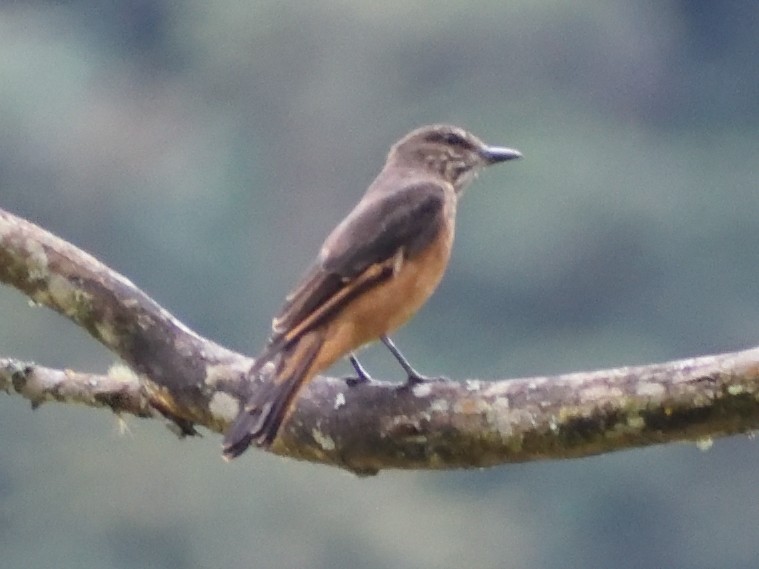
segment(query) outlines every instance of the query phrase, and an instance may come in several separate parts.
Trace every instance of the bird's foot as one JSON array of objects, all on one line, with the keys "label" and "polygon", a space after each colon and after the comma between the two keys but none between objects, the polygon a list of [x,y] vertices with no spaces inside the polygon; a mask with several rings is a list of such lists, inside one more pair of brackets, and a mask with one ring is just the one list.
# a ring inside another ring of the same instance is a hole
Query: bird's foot
[{"label": "bird's foot", "polygon": [[350,387],[354,387],[360,384],[370,383],[373,379],[369,376],[365,377],[361,376],[346,376],[342,378],[346,383]]},{"label": "bird's foot", "polygon": [[373,381],[370,375],[353,354],[350,355],[349,360],[357,375],[344,378],[348,386],[353,387],[359,384]]},{"label": "bird's foot", "polygon": [[415,372],[408,375],[405,383],[400,386],[400,388],[412,388],[416,386],[421,385],[426,383],[435,382],[447,381],[449,379],[443,376],[429,377]]},{"label": "bird's foot", "polygon": [[428,377],[418,373],[414,371],[413,373],[408,374],[406,381],[406,386],[412,387],[418,385],[429,382],[434,380],[435,378]]}]

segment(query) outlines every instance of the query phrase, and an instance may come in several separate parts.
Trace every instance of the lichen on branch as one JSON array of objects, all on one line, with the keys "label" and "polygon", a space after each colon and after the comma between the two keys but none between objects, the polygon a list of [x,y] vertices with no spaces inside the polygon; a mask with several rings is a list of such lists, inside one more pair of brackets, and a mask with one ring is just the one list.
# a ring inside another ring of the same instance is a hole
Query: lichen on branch
[{"label": "lichen on branch", "polygon": [[[328,464],[366,475],[388,468],[423,469],[470,468],[541,459],[571,458],[672,441],[698,440],[759,429],[759,347],[743,351],[655,364],[544,377],[482,381],[437,381],[410,387],[379,381],[351,386],[339,378],[319,377],[305,388],[270,451],[286,456]],[[183,434],[194,434],[196,425],[222,433],[257,383],[246,374],[253,362],[249,357],[233,352],[192,331],[131,282],[80,249],[33,224],[0,209],[0,281],[26,294],[32,301],[59,312],[84,329],[135,372],[99,375],[47,368],[7,358],[0,360],[0,390],[26,398],[35,406],[48,401],[107,407],[120,415],[167,419]]]}]

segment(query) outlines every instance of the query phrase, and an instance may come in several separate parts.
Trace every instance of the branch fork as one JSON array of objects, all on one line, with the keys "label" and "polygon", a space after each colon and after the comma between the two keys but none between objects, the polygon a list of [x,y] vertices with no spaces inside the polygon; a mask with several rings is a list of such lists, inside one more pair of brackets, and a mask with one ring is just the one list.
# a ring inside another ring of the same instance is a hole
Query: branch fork
[{"label": "branch fork", "polygon": [[[361,474],[372,474],[387,468],[418,469],[475,468],[522,461],[579,457],[628,448],[677,441],[699,441],[759,429],[759,347],[747,350],[662,363],[562,375],[493,381],[434,381],[403,389],[392,383],[376,380],[351,386],[339,378],[319,377],[305,388],[270,451],[281,455],[332,465]],[[0,357],[0,390],[26,398],[34,407],[49,401],[105,407],[120,415],[168,419],[178,433],[191,436],[199,425],[215,432],[223,432],[256,384],[247,374],[254,360],[225,348],[192,331],[131,282],[80,249],[28,221],[0,209],[0,281],[26,294],[30,301],[61,313],[114,353],[124,363],[101,375],[54,369]]]}]

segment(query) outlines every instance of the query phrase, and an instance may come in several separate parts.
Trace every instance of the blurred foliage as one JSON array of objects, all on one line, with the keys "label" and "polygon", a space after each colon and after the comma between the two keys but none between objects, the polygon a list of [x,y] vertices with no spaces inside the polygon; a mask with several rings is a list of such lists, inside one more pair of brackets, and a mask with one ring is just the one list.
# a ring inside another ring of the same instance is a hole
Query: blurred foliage
[{"label": "blurred foliage", "polygon": [[[745,2],[554,2],[550,1],[386,2],[331,0],[310,3],[136,0],[46,2],[0,1],[0,204],[75,242],[130,278],[199,332],[251,354],[267,336],[269,319],[330,228],[351,208],[381,165],[389,144],[418,124],[446,121],[468,127],[489,142],[521,148],[525,160],[485,172],[461,205],[455,256],[439,293],[397,339],[418,368],[455,377],[504,377],[646,362],[745,347],[759,340],[757,235],[759,202],[759,6]],[[755,567],[759,553],[755,530],[759,514],[753,495],[759,464],[754,442],[742,437],[717,442],[709,453],[669,446],[574,462],[516,465],[480,472],[384,474],[362,481],[322,468],[253,453],[231,466],[220,463],[217,437],[178,444],[160,426],[128,421],[132,435],[120,436],[111,416],[84,409],[45,407],[33,415],[16,397],[0,399],[0,541],[4,567],[547,567]],[[57,366],[102,371],[113,359],[82,332],[46,310],[30,309],[21,295],[3,288],[0,292],[0,354]],[[377,377],[399,375],[385,353],[373,347],[364,358]]]}]

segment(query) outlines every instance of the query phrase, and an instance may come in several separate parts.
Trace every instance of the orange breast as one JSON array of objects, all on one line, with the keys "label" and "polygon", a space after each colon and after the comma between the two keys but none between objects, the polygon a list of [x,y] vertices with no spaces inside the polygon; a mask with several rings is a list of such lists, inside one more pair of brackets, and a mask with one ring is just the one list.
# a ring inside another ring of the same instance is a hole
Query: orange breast
[{"label": "orange breast", "polygon": [[337,360],[367,343],[395,330],[408,321],[428,299],[437,287],[445,271],[450,256],[454,231],[453,219],[452,215],[432,244],[414,257],[404,260],[400,268],[392,277],[360,295],[348,304],[328,327],[324,344],[309,373],[316,374],[328,368]]}]

